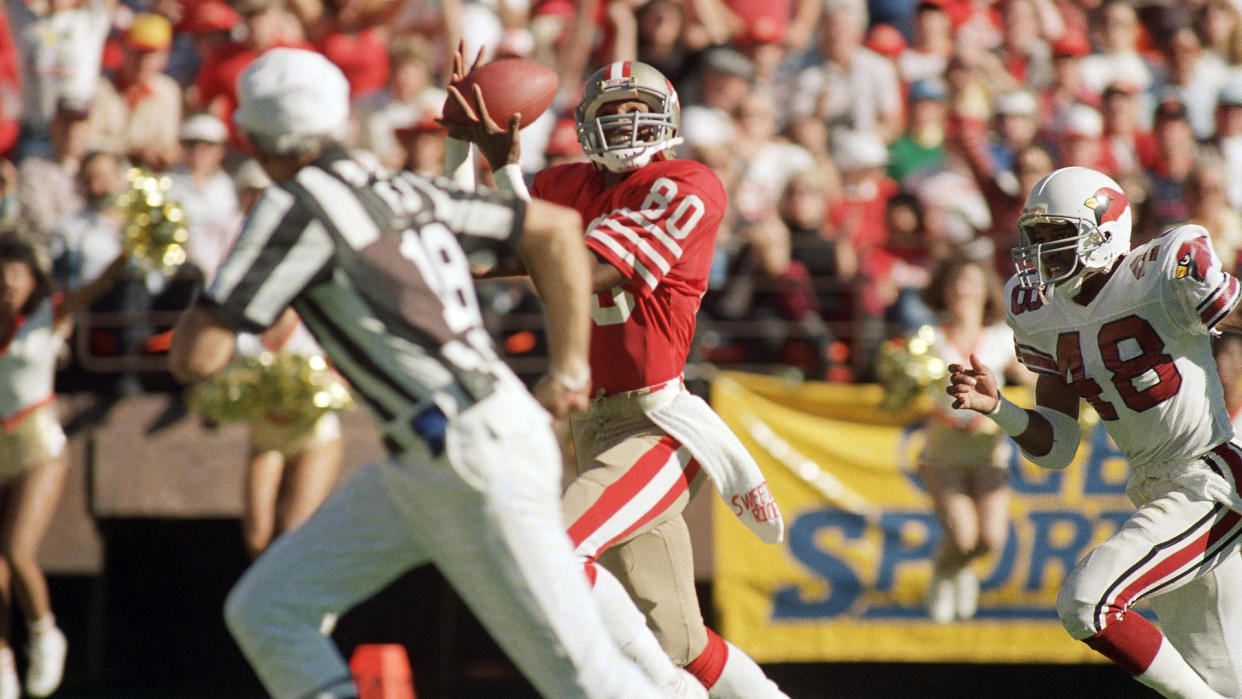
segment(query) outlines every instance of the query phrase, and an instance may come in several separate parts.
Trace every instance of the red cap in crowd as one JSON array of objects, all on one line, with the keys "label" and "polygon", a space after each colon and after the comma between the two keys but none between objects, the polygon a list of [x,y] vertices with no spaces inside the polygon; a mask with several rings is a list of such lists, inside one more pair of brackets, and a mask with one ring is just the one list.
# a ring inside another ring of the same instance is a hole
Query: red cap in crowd
[{"label": "red cap in crowd", "polygon": [[1085,36],[1077,32],[1068,32],[1052,44],[1052,52],[1054,56],[1059,56],[1076,57],[1085,56],[1091,53],[1091,47],[1089,42]]},{"label": "red cap in crowd", "polygon": [[878,54],[892,58],[896,57],[902,53],[907,46],[905,39],[898,29],[889,24],[879,23],[871,28],[864,43],[865,47]]},{"label": "red cap in crowd", "polygon": [[239,14],[228,5],[218,0],[206,0],[208,1],[187,5],[184,16],[177,26],[177,31],[181,33],[196,34],[204,34],[217,31],[229,31],[241,20]]},{"label": "red cap in crowd", "polygon": [[570,118],[562,118],[557,122],[552,131],[545,149],[546,155],[576,155],[584,152],[578,138],[575,121]]}]

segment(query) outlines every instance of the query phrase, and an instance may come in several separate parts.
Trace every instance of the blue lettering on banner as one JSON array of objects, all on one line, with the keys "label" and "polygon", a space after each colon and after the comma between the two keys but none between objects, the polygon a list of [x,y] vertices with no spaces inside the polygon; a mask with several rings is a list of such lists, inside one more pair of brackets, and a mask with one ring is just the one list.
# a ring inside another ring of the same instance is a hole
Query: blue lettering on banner
[{"label": "blue lettering on banner", "polygon": [[788,529],[788,547],[798,561],[809,568],[829,584],[828,595],[822,599],[807,599],[797,586],[789,586],[778,589],[774,596],[773,619],[819,619],[836,617],[850,610],[863,591],[863,584],[848,563],[817,547],[816,540],[823,530],[838,530],[846,540],[853,541],[862,538],[866,527],[865,519],[860,515],[833,509],[823,509],[800,515]]}]

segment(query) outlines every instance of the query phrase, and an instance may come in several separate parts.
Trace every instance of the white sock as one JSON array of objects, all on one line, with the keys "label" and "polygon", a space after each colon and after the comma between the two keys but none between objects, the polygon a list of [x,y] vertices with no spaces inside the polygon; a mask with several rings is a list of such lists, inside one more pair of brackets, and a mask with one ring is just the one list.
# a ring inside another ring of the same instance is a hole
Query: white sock
[{"label": "white sock", "polygon": [[593,594],[600,608],[610,635],[620,650],[628,657],[632,659],[657,686],[662,686],[680,673],[680,668],[672,662],[647,625],[644,616],[637,608],[620,582],[602,566],[597,564]]},{"label": "white sock", "polygon": [[29,633],[33,636],[41,635],[51,631],[56,628],[55,617],[50,611],[39,619],[29,622],[28,627]]},{"label": "white sock", "polygon": [[1182,699],[1227,699],[1212,689],[1184,659],[1167,639],[1162,640],[1156,655],[1145,671],[1135,677],[1138,681],[1167,697],[1176,697]]},{"label": "white sock", "polygon": [[728,651],[726,662],[718,679],[708,692],[711,699],[790,699],[772,680],[767,677],[757,663],[732,643],[725,641]]}]

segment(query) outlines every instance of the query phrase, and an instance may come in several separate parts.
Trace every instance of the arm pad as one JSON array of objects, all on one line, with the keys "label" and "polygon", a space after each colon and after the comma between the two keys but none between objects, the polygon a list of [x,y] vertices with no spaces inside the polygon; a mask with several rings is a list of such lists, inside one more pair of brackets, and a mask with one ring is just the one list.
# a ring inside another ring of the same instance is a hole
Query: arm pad
[{"label": "arm pad", "polygon": [[475,178],[473,152],[473,143],[449,137],[446,141],[445,156],[445,175],[454,181],[461,188],[472,192],[476,187]]},{"label": "arm pad", "polygon": [[528,202],[532,199],[527,188],[519,164],[508,164],[494,172],[494,179],[498,191]]},{"label": "arm pad", "polygon": [[1051,424],[1053,435],[1053,444],[1048,453],[1042,456],[1034,456],[1023,450],[1023,455],[1038,466],[1050,469],[1062,469],[1068,466],[1074,458],[1081,439],[1081,430],[1078,421],[1063,412],[1040,406],[1033,409]]}]

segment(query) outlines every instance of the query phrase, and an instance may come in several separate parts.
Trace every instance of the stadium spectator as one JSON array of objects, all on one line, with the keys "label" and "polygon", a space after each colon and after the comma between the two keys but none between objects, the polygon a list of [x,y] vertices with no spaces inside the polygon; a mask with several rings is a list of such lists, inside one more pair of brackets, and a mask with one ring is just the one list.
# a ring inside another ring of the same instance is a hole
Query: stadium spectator
[{"label": "stadium spectator", "polygon": [[62,99],[58,104],[51,123],[51,152],[49,157],[29,156],[19,163],[19,184],[18,195],[22,214],[32,226],[32,232],[45,244],[62,218],[80,210],[84,203],[76,184],[76,178],[83,159],[90,148],[92,136],[88,105],[84,102]]},{"label": "stadium spectator", "polygon": [[157,14],[143,13],[136,16],[124,36],[122,60],[112,79],[101,79],[91,102],[91,125],[94,148],[125,154],[133,163],[163,170],[175,163],[178,155],[177,134],[181,122],[182,90],[175,80],[163,73],[168,61],[172,35],[172,24],[165,18]]},{"label": "stadium spectator", "polygon": [[862,43],[866,27],[866,12],[864,3],[854,0],[831,0],[820,26],[819,45],[814,64],[799,73],[789,108],[795,118],[815,116],[826,121],[833,130],[843,129],[873,133],[886,143],[902,131],[902,97],[897,74],[888,60],[865,48]]},{"label": "stadium spectator", "polygon": [[387,84],[390,64],[388,45],[389,31],[386,22],[399,8],[400,4],[395,2],[378,3],[367,0],[315,0],[298,2],[293,4],[315,47],[343,71],[349,81],[352,100],[372,94]]},{"label": "stadium spectator", "polygon": [[1215,148],[1221,157],[1226,177],[1229,203],[1236,210],[1242,211],[1242,79],[1235,77],[1223,87],[1219,94],[1216,115],[1216,128],[1210,145]]},{"label": "stadium spectator", "polygon": [[924,78],[943,78],[947,70],[949,61],[955,52],[955,48],[952,23],[942,4],[933,0],[922,0],[916,5],[913,22],[913,39],[897,58],[897,67],[901,80],[908,84]]},{"label": "stadium spectator", "polygon": [[787,181],[796,173],[814,168],[817,164],[811,153],[801,146],[785,139],[779,132],[779,107],[770,96],[762,92],[748,94],[739,106],[736,115],[736,133],[732,149],[735,158],[740,159],[742,169],[739,180],[730,193],[733,206],[741,219],[747,222],[757,222],[773,216],[779,199]]},{"label": "stadium spectator", "polygon": [[[1095,106],[1099,104],[1099,95],[1091,90],[1083,78],[1083,59],[1091,54],[1091,48],[1085,36],[1074,33],[1068,33],[1052,43],[1052,56],[1053,77],[1051,84],[1039,93],[1039,115],[1041,123],[1046,125],[1053,124],[1062,117],[1064,111],[1072,105],[1079,103]],[[1128,83],[1138,89],[1138,83]],[[1106,84],[1116,84],[1118,81],[1112,81]]]},{"label": "stadium spectator", "polygon": [[1155,139],[1151,132],[1143,126],[1145,120],[1140,112],[1142,103],[1135,88],[1128,84],[1120,83],[1106,86],[1101,99],[1101,114],[1103,130],[1103,146],[1108,156],[1116,165],[1117,177],[1124,180],[1142,176],[1143,172],[1154,165],[1157,159]]},{"label": "stadium spectator", "polygon": [[[1016,155],[1019,151],[1036,142],[1039,132],[1038,108],[1036,100],[1030,92],[1023,90],[999,93],[993,101],[994,124],[995,132],[989,143],[988,149],[992,164],[998,174],[1007,172],[1012,174]],[[958,124],[959,129],[974,129],[976,124]]]},{"label": "stadium spectator", "polygon": [[5,11],[21,55],[22,115],[22,133],[17,158],[29,155],[48,156],[52,148],[52,124],[59,102],[67,99],[83,105],[93,95],[100,77],[104,44],[111,28],[116,0],[50,0],[46,5],[8,0]]},{"label": "stadium spectator", "polygon": [[686,9],[684,4],[675,0],[653,0],[643,4],[636,10],[637,30],[637,49],[636,58],[657,68],[676,84],[682,84],[688,80],[696,62],[696,56],[685,43]]},{"label": "stadium spectator", "polygon": [[1163,39],[1164,70],[1158,89],[1163,99],[1176,99],[1183,104],[1193,133],[1198,140],[1205,140],[1211,137],[1215,127],[1214,114],[1219,93],[1227,78],[1227,68],[1216,54],[1203,52],[1200,38],[1192,26],[1181,26]]},{"label": "stadium spectator", "polygon": [[831,336],[823,320],[812,278],[802,262],[792,257],[790,232],[779,218],[773,216],[744,226],[735,234],[741,246],[732,257],[725,285],[705,298],[705,310],[714,319],[746,324],[746,331],[732,334],[726,333],[721,346],[707,355],[710,361],[765,363],[777,359],[780,363],[798,368],[805,376],[823,380],[826,376]]},{"label": "stadium spectator", "polygon": [[833,186],[821,170],[809,170],[794,174],[786,184],[778,209],[781,219],[790,233],[791,257],[802,264],[814,280],[818,306],[823,317],[832,322],[849,324],[853,319],[854,295],[852,285],[858,269],[857,255],[847,236],[838,233],[828,225],[828,214]]},{"label": "stadium spectator", "polygon": [[909,116],[904,133],[888,146],[889,159],[886,175],[901,185],[910,177],[942,168],[946,163],[947,103],[948,95],[947,86],[938,78],[923,78],[911,84],[908,93],[908,110]]},{"label": "stadium spectator", "polygon": [[403,168],[420,175],[429,176],[443,175],[446,137],[447,133],[446,129],[435,121],[432,115],[427,115],[415,122],[395,129],[395,134],[398,144],[404,154]]},{"label": "stadium spectator", "polygon": [[189,262],[196,266],[206,280],[210,279],[233,241],[239,224],[241,211],[234,180],[222,167],[226,152],[228,136],[227,126],[212,114],[200,113],[189,116],[180,126],[179,136],[184,155],[184,162],[169,173],[168,199],[179,203],[186,215],[189,238],[186,246]]},{"label": "stadium spectator", "polygon": [[1126,82],[1145,92],[1154,84],[1151,67],[1138,48],[1142,30],[1135,7],[1122,0],[1109,0],[1100,10],[1103,16],[1100,38],[1100,50],[1084,56],[1081,65],[1081,73],[1084,86],[1094,94],[1099,95],[1107,85],[1118,82]]},{"label": "stadium spectator", "polygon": [[404,156],[395,138],[395,130],[439,115],[446,93],[434,84],[435,72],[433,46],[420,36],[407,36],[394,42],[389,51],[390,66],[387,83],[378,92],[355,102],[354,111],[360,125],[358,146],[372,152],[390,167],[399,165]]},{"label": "stadium spectator", "polygon": [[1196,165],[1199,148],[1189,124],[1184,106],[1178,101],[1169,99],[1161,102],[1156,112],[1153,130],[1156,146],[1157,160],[1146,173],[1145,191],[1134,237],[1137,242],[1145,242],[1174,225],[1188,222],[1189,214],[1182,187]]},{"label": "stadium spectator", "polygon": [[1093,168],[1110,174],[1117,174],[1117,165],[1103,142],[1103,121],[1099,111],[1084,104],[1075,104],[1065,110],[1055,132],[1058,146],[1057,157],[1058,166],[1064,167],[1073,165]]},{"label": "stadium spectator", "polygon": [[1197,19],[1196,26],[1203,41],[1203,50],[1207,53],[1213,54],[1217,60],[1229,67],[1235,67],[1242,63],[1242,12],[1229,0],[1209,0],[1203,3]]},{"label": "stadium spectator", "polygon": [[23,106],[21,91],[21,70],[19,48],[11,29],[11,25],[7,12],[0,12],[0,157],[8,157],[17,142],[19,136]]},{"label": "stadium spectator", "polygon": [[1052,82],[1051,50],[1044,38],[1049,35],[1041,22],[1042,17],[1052,17],[1055,25],[1050,31],[1057,37],[1063,30],[1058,13],[1054,10],[1041,13],[1040,8],[1049,5],[1045,0],[1010,0],[1001,4],[1002,30],[1002,41],[997,50],[998,56],[1014,85],[1030,90],[1041,90]]}]

